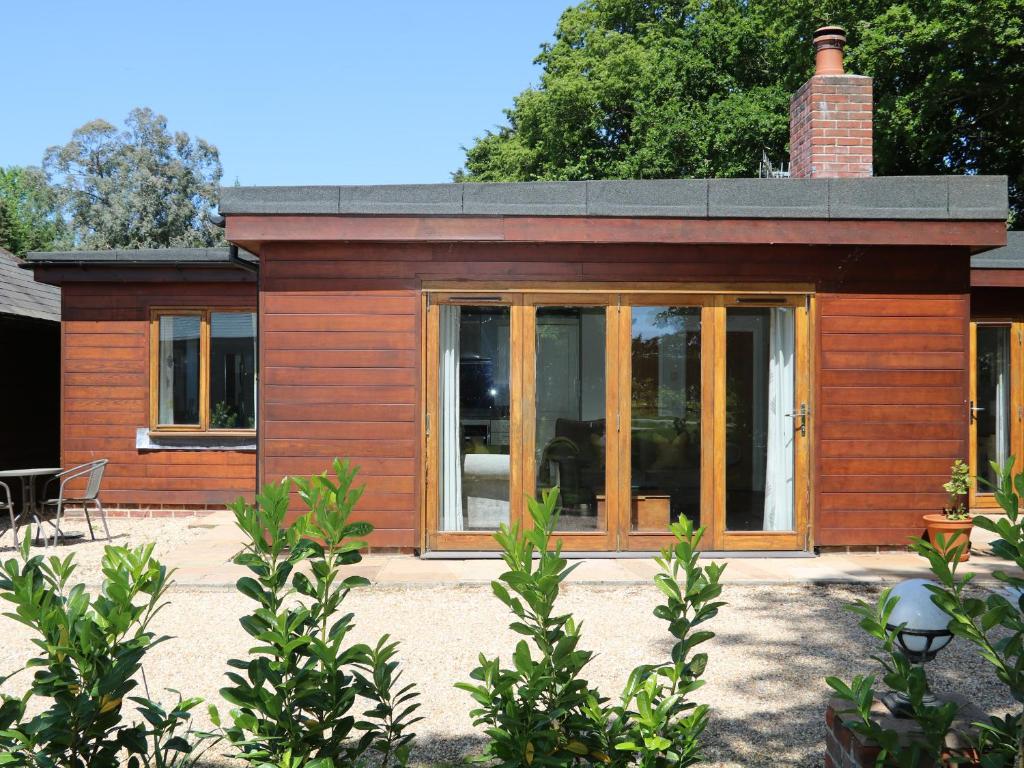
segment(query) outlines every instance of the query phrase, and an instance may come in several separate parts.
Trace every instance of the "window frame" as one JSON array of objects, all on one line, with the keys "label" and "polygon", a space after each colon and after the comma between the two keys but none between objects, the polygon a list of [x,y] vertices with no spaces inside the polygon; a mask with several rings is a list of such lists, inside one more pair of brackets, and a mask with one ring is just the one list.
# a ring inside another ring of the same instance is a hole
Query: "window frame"
[{"label": "window frame", "polygon": [[[149,364],[149,430],[151,434],[170,435],[179,437],[198,436],[249,437],[257,435],[257,428],[210,428],[211,321],[212,314],[250,314],[256,317],[257,311],[254,307],[238,306],[214,307],[180,306],[150,307]],[[160,337],[160,319],[165,316],[198,316],[200,320],[199,371],[199,424],[160,424],[159,419],[159,387],[160,365],[159,355]],[[254,357],[258,358],[258,329],[254,339]],[[258,399],[258,363],[253,373]]]}]

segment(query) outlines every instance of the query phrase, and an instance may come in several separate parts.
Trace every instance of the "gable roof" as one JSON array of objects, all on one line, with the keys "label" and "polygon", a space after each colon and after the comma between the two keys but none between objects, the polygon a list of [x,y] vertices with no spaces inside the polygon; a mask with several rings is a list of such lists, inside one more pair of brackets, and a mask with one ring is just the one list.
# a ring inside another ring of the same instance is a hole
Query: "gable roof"
[{"label": "gable roof", "polygon": [[61,293],[59,288],[36,281],[31,270],[21,268],[22,261],[8,251],[0,248],[0,314],[19,316],[59,322],[61,313]]},{"label": "gable roof", "polygon": [[1006,246],[971,256],[971,269],[1024,269],[1024,231],[1009,231],[1007,235],[1007,242]]}]

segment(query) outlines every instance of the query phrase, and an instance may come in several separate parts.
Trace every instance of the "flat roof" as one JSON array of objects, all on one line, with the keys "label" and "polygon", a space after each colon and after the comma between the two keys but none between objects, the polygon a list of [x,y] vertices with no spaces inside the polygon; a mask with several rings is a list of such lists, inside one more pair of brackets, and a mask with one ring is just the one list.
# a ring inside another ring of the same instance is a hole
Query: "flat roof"
[{"label": "flat roof", "polygon": [[221,187],[219,210],[222,215],[501,216],[548,216],[789,219],[857,220],[938,220],[942,221],[1005,220],[1008,212],[1007,176],[916,176],[827,179],[720,179],[561,181],[502,183],[461,183],[414,185]]},{"label": "flat roof", "polygon": [[1007,245],[971,256],[971,269],[1024,269],[1024,231],[1009,231],[1007,235]]},{"label": "flat roof", "polygon": [[36,281],[30,271],[22,268],[23,261],[4,249],[0,247],[0,314],[11,315],[59,322],[61,314],[61,293],[59,288]]},{"label": "flat roof", "polygon": [[[84,265],[125,267],[130,266],[163,266],[174,265],[197,266],[237,266],[230,256],[230,248],[225,246],[205,248],[158,248],[118,249],[83,251],[35,251],[27,254],[27,262],[32,266],[55,265]],[[238,254],[240,259],[253,265],[258,265],[258,257],[240,248]]]}]

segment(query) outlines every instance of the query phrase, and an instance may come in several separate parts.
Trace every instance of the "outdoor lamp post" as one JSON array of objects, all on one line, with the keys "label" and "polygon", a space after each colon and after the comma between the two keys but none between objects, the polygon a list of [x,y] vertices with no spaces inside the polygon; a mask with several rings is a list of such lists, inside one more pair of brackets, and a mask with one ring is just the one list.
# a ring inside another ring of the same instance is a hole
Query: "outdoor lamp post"
[{"label": "outdoor lamp post", "polygon": [[[933,593],[928,589],[927,585],[936,583],[925,579],[916,578],[903,581],[895,586],[890,594],[899,599],[889,618],[887,629],[891,631],[905,625],[897,634],[897,641],[902,651],[911,663],[922,665],[934,658],[939,651],[948,645],[954,635],[948,630],[949,618],[931,599]],[[895,717],[908,717],[910,705],[908,697],[901,692],[889,691],[879,698]],[[929,690],[924,697],[924,704],[934,705],[939,702]]]}]

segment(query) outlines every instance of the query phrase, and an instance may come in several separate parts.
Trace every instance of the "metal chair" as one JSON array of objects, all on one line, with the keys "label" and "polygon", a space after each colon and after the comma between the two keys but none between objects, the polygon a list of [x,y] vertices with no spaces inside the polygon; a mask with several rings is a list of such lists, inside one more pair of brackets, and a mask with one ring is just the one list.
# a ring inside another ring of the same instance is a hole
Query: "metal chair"
[{"label": "metal chair", "polygon": [[14,544],[16,550],[18,545],[17,532],[17,525],[10,487],[0,480],[0,512],[6,510],[10,516],[10,521]]},{"label": "metal chair", "polygon": [[[95,505],[99,513],[109,542],[111,538],[104,510],[99,495],[102,478],[108,460],[100,459],[74,467],[57,474],[47,483],[42,504],[44,510],[48,507],[55,507],[53,546],[56,545],[60,532],[60,522],[65,506],[69,503],[81,504],[84,511],[92,540],[96,540],[89,512],[90,503]],[[86,487],[83,492],[68,496],[68,484],[81,477],[86,477]],[[59,489],[55,498],[44,498],[50,495],[48,491],[51,485],[59,482]]]}]

